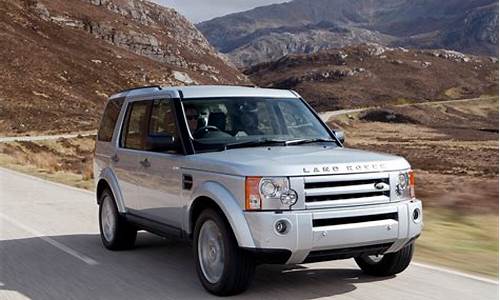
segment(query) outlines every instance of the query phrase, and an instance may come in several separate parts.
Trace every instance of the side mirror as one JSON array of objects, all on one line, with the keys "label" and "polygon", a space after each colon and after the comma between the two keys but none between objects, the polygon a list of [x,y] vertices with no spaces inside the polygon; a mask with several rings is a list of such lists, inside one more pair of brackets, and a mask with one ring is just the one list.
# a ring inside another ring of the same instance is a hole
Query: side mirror
[{"label": "side mirror", "polygon": [[345,141],[345,136],[344,131],[340,130],[333,130],[334,133],[338,140],[343,144]]},{"label": "side mirror", "polygon": [[173,136],[169,136],[165,135],[166,136],[149,136],[147,139],[147,144],[150,151],[162,152],[165,151],[172,151],[177,150],[179,145]]}]

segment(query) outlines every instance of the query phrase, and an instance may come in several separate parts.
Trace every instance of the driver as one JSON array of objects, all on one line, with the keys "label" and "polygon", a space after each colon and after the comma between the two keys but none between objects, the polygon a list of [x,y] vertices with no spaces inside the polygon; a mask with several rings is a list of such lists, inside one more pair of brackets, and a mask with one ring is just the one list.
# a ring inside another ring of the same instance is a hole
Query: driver
[{"label": "driver", "polygon": [[192,133],[193,133],[197,130],[199,122],[198,121],[200,117],[198,110],[194,107],[186,107],[185,112],[188,125],[191,132]]}]

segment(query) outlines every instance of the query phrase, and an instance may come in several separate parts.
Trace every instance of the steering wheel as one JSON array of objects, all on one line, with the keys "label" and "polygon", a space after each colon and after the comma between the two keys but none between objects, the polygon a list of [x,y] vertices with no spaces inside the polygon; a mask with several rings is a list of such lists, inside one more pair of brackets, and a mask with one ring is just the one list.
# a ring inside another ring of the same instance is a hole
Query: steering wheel
[{"label": "steering wheel", "polygon": [[208,125],[206,126],[201,127],[196,130],[195,131],[193,135],[195,137],[199,137],[203,134],[205,134],[211,131],[215,132],[222,131],[222,130],[215,126]]}]

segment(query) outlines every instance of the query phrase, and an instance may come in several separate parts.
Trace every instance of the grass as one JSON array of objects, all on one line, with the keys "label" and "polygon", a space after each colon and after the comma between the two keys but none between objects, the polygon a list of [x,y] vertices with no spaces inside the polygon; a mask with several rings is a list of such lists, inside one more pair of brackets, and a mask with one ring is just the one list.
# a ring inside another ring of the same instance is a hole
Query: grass
[{"label": "grass", "polygon": [[93,177],[92,158],[94,146],[94,137],[79,137],[81,138],[55,140],[35,142],[22,142],[0,143],[0,166],[6,167],[21,172],[57,182],[85,189],[93,189]]},{"label": "grass", "polygon": [[481,214],[467,215],[448,209],[433,208],[429,209],[424,209],[424,231],[421,237],[417,241],[416,260],[457,269],[467,272],[480,274],[498,278],[498,247],[499,243],[498,234],[498,215],[494,213],[487,215]]},{"label": "grass", "polygon": [[11,159],[7,158],[2,154],[0,154],[0,166],[29,175],[38,177],[55,182],[79,188],[89,190],[94,190],[94,183],[92,179],[84,178],[79,174],[77,174],[65,171],[49,171],[35,166],[27,165],[21,165],[12,161]]}]

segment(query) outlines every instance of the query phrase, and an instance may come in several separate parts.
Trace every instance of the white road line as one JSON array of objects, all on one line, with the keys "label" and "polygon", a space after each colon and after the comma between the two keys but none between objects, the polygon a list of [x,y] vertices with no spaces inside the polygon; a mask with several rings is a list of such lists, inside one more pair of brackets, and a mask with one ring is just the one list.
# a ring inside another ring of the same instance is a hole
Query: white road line
[{"label": "white road line", "polygon": [[0,218],[5,220],[19,228],[41,239],[62,251],[90,265],[97,265],[98,262],[91,258],[51,238],[46,236],[43,234],[15,220],[1,213],[0,214]]},{"label": "white road line", "polygon": [[471,279],[487,283],[494,284],[498,285],[500,283],[496,280],[487,278],[470,274],[450,269],[443,267],[436,266],[423,263],[416,262],[412,262],[412,265],[419,267],[441,272]]}]

